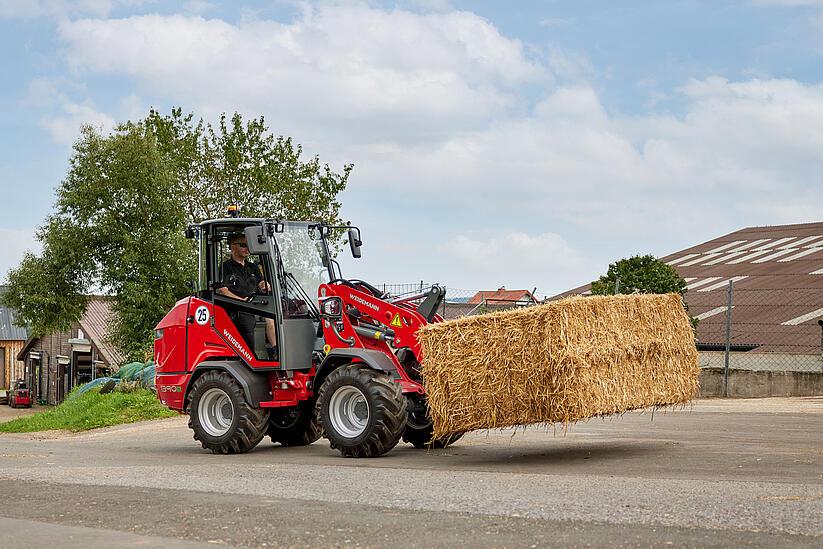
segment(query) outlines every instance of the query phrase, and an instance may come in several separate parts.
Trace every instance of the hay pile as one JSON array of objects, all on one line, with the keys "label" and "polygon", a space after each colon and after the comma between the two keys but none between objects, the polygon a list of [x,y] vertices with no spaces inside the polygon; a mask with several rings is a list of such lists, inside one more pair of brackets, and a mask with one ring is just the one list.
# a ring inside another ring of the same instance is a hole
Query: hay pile
[{"label": "hay pile", "polygon": [[694,397],[698,387],[698,362],[694,334],[679,294],[576,297],[532,307],[458,319],[426,326],[417,333],[423,349],[422,371],[436,438],[456,432],[538,423],[563,423],[640,408],[684,403]]}]

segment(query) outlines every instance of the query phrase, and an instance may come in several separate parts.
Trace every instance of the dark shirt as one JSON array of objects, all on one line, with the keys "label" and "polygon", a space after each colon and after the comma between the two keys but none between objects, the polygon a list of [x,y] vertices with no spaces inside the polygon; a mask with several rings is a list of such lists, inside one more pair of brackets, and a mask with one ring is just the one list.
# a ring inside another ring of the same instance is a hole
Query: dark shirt
[{"label": "dark shirt", "polygon": [[257,264],[247,259],[243,265],[230,258],[223,263],[222,268],[223,278],[216,288],[224,287],[239,297],[245,298],[257,293],[259,284],[263,279]]}]

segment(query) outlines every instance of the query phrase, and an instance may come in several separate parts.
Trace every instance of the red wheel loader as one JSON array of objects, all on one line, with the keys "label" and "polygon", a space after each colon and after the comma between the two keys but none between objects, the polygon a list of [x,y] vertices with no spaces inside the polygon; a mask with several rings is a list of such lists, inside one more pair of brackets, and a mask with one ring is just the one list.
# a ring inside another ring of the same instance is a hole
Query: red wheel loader
[{"label": "red wheel loader", "polygon": [[[417,448],[446,446],[460,437],[434,441],[419,369],[420,348],[415,333],[424,324],[443,320],[436,312],[446,296],[444,290],[436,285],[416,295],[393,299],[365,281],[344,278],[330,252],[330,240],[335,231],[347,231],[352,255],[360,258],[360,230],[354,226],[336,227],[322,223],[255,218],[226,217],[189,226],[185,236],[197,240],[199,269],[194,295],[180,300],[155,328],[156,385],[158,398],[169,408],[189,414],[189,426],[203,447],[216,453],[243,453],[255,447],[266,436],[285,446],[309,445],[324,435],[332,447],[347,457],[377,457],[391,450],[402,439]],[[229,244],[240,240],[260,281],[257,292],[243,299],[220,291],[233,268]],[[271,336],[275,336],[276,351],[272,348]],[[246,328],[239,328],[241,317]]]}]

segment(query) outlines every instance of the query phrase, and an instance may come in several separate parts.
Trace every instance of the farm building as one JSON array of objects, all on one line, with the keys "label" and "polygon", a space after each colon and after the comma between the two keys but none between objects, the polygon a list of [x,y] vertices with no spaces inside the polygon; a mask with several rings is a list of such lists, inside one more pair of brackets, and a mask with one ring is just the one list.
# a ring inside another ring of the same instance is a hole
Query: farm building
[{"label": "farm building", "polygon": [[[15,325],[15,311],[0,304],[0,391],[9,389],[11,383],[22,375],[23,369],[23,364],[17,360],[17,356],[27,339],[27,331],[23,328]],[[0,295],[5,291],[5,287],[0,287]]]},{"label": "farm building", "polygon": [[[733,281],[731,317],[731,368],[748,370],[823,372],[822,348],[823,338],[819,320],[823,319],[823,223],[814,223],[746,228],[666,256],[660,259],[675,268],[688,284],[686,298],[690,314],[698,319],[697,337],[702,367],[721,367],[723,362],[729,294],[729,281]],[[560,295],[585,294],[590,290],[590,285],[585,285]]]},{"label": "farm building", "polygon": [[52,333],[42,337],[32,337],[27,340],[16,357],[24,366],[21,376],[28,380],[33,390],[36,399],[53,404],[59,403],[73,387],[116,371],[126,358],[121,351],[109,342],[109,329],[113,322],[114,314],[111,308],[111,299],[100,296],[92,296],[86,310],[78,322],[74,323],[68,331]]},{"label": "farm building", "polygon": [[501,287],[493,291],[479,291],[469,299],[468,303],[475,304],[480,304],[484,302],[489,303],[503,303],[514,304],[520,306],[532,304],[537,301],[529,290],[508,290],[504,287]]}]

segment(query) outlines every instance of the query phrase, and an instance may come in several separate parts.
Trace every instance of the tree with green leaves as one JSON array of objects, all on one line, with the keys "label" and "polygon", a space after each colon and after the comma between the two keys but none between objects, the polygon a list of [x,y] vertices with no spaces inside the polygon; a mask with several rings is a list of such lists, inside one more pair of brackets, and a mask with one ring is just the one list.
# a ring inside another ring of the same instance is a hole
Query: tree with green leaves
[{"label": "tree with green leaves", "polygon": [[59,184],[54,210],[36,234],[44,249],[40,255],[27,253],[19,266],[8,273],[8,290],[2,298],[5,304],[18,310],[18,317],[36,336],[67,328],[83,314],[90,292],[112,295],[117,316],[111,339],[132,358],[143,358],[151,345],[152,329],[176,300],[188,294],[188,284],[196,271],[194,246],[182,235],[187,224],[223,215],[228,204],[239,203],[244,215],[320,220],[340,224],[338,195],[345,187],[352,165],[346,165],[341,173],[336,173],[316,157],[303,161],[301,147],[288,138],[271,136],[263,117],[245,122],[237,113],[213,126],[175,109],[165,116],[152,109],[146,119],[118,126],[109,136],[85,126],[74,148],[66,178]]},{"label": "tree with green leaves", "polygon": [[623,259],[609,265],[607,273],[592,283],[591,293],[597,295],[612,295],[616,293],[628,294],[635,293],[652,293],[656,294],[671,293],[677,293],[684,295],[686,291],[686,282],[673,267],[657,259],[651,255],[639,255]]}]

